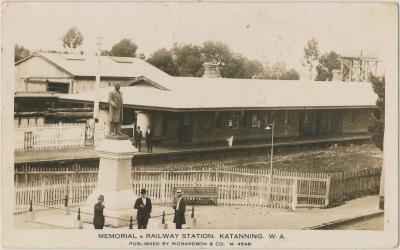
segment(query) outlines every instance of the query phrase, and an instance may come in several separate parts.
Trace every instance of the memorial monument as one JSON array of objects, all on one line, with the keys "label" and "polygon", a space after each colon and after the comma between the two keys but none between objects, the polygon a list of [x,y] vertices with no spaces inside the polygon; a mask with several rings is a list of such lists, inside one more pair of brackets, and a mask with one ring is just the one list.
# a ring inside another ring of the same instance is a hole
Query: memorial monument
[{"label": "memorial monument", "polygon": [[[130,141],[128,136],[121,133],[121,126],[123,115],[122,109],[123,107],[123,99],[120,90],[120,85],[116,84],[114,89],[109,94],[109,133],[105,138],[95,149],[100,158],[97,186],[87,199],[81,210],[83,213],[82,220],[85,222],[91,222],[93,218],[94,205],[96,204],[98,195],[104,195],[106,202],[104,205],[105,225],[107,226],[118,227],[128,225],[130,216],[134,216],[134,212],[133,206],[137,196],[132,189],[132,180],[131,176],[132,166],[132,159],[134,154],[137,150]],[[116,218],[123,218],[126,220],[121,220]]]}]

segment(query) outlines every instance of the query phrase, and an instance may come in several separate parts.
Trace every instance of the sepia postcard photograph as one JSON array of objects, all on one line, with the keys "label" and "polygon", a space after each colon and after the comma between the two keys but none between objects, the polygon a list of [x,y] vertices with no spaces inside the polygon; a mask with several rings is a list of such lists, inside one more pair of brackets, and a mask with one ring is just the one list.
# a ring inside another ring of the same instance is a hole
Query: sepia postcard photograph
[{"label": "sepia postcard photograph", "polygon": [[398,242],[398,2],[386,2],[162,1],[3,1],[1,7],[1,240],[3,248],[107,248],[173,249],[350,248],[394,248]]}]

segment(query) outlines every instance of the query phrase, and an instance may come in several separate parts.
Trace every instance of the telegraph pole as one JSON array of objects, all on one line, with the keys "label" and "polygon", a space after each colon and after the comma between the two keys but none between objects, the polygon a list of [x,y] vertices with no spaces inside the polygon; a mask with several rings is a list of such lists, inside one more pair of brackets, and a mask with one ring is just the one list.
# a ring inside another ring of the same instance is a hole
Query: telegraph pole
[{"label": "telegraph pole", "polygon": [[93,118],[97,124],[99,116],[99,96],[100,80],[100,76],[101,68],[100,70],[101,62],[101,46],[102,44],[100,35],[99,37],[98,35],[97,40],[97,64],[96,78],[95,85],[94,103]]}]

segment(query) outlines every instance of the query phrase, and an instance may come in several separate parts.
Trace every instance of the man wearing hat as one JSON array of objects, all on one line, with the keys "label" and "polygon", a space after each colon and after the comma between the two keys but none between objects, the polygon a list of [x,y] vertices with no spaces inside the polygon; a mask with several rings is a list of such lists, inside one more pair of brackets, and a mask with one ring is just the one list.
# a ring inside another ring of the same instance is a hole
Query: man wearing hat
[{"label": "man wearing hat", "polygon": [[120,91],[120,83],[115,83],[114,87],[115,89],[109,93],[109,111],[110,131],[110,135],[120,135],[121,133],[121,126],[123,119],[123,99],[122,94]]},{"label": "man wearing hat", "polygon": [[103,204],[104,200],[104,195],[99,195],[98,199],[98,203],[95,204],[94,209],[94,213],[93,224],[95,229],[103,229],[105,222],[105,218],[103,214],[103,211],[105,207]]},{"label": "man wearing hat", "polygon": [[151,201],[150,199],[146,197],[147,193],[146,189],[141,189],[140,194],[141,192],[141,197],[138,198],[135,203],[134,208],[137,209],[137,215],[138,229],[146,229],[147,227],[148,222],[152,210],[152,206]]},{"label": "man wearing hat", "polygon": [[186,222],[185,219],[186,203],[185,199],[182,197],[183,193],[181,189],[178,189],[176,192],[177,198],[178,196],[177,202],[173,207],[175,213],[173,222],[176,224],[176,229],[182,229],[182,225],[187,223]]}]

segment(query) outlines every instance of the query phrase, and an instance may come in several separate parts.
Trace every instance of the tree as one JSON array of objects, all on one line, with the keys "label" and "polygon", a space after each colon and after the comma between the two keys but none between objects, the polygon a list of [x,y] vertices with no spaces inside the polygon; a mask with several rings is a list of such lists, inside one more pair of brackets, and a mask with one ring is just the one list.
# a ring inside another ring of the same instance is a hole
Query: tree
[{"label": "tree", "polygon": [[177,75],[177,67],[174,61],[174,59],[172,51],[164,48],[162,48],[153,53],[146,61],[163,71],[171,75]]},{"label": "tree", "polygon": [[227,63],[232,57],[232,53],[228,46],[221,42],[207,41],[203,43],[201,50],[202,56],[202,60],[205,62],[210,62],[217,63],[222,65]]},{"label": "tree", "polygon": [[182,45],[174,44],[172,51],[173,55],[177,68],[176,74],[179,76],[187,76],[198,77],[202,76],[203,72],[203,61],[201,57],[201,49],[199,46],[188,44]]},{"label": "tree", "polygon": [[306,47],[304,49],[304,60],[306,61],[302,61],[303,66],[307,67],[307,68],[309,72],[309,79],[312,80],[314,79],[313,74],[314,71],[317,64],[317,62],[319,58],[319,53],[318,42],[314,39],[310,39],[312,40],[308,40],[307,43]]},{"label": "tree", "polygon": [[107,56],[111,55],[110,51],[108,50],[101,50],[100,55],[103,56]]},{"label": "tree", "polygon": [[[160,49],[153,53],[147,60],[148,62],[167,73],[174,76],[184,76],[201,77],[204,72],[203,64],[206,62],[211,62],[219,64],[219,72],[222,78],[242,78],[249,79],[253,78],[274,79],[271,72],[266,72],[266,70],[260,61],[256,60],[250,60],[246,57],[238,53],[233,53],[226,44],[220,42],[206,41],[200,46],[189,44],[174,44],[173,49]],[[281,71],[281,78],[286,79],[299,79],[298,73],[293,69],[286,71],[285,65]]]},{"label": "tree", "polygon": [[16,62],[21,60],[29,56],[30,55],[30,51],[22,46],[19,46],[17,43],[15,46],[15,50],[14,61]]},{"label": "tree", "polygon": [[293,69],[291,69],[287,71],[283,72],[280,78],[280,80],[298,80],[300,79],[300,75],[299,74],[296,70],[292,68]]},{"label": "tree", "polygon": [[283,62],[277,62],[271,66],[267,65],[261,78],[266,79],[285,80],[298,80],[300,77],[298,72],[292,68],[293,69],[287,70],[286,68],[286,64]]},{"label": "tree", "polygon": [[340,63],[339,56],[336,52],[332,51],[329,53],[324,53],[319,59],[319,63],[316,68],[317,72],[316,81],[325,81],[327,80],[332,81],[333,76],[332,71],[332,70],[336,69],[340,69]]},{"label": "tree", "polygon": [[62,37],[63,47],[71,50],[75,49],[83,44],[83,37],[81,33],[74,27],[73,27],[69,29],[66,34]]},{"label": "tree", "polygon": [[381,77],[373,76],[371,75],[369,79],[373,87],[374,92],[378,95],[378,100],[377,98],[376,104],[378,108],[373,110],[373,115],[371,119],[370,124],[368,129],[372,134],[372,139],[376,147],[383,151],[383,142],[385,122],[385,78]]},{"label": "tree", "polygon": [[126,57],[136,57],[136,53],[138,46],[135,44],[129,39],[122,39],[121,41],[113,46],[112,47],[110,54],[111,56]]}]

